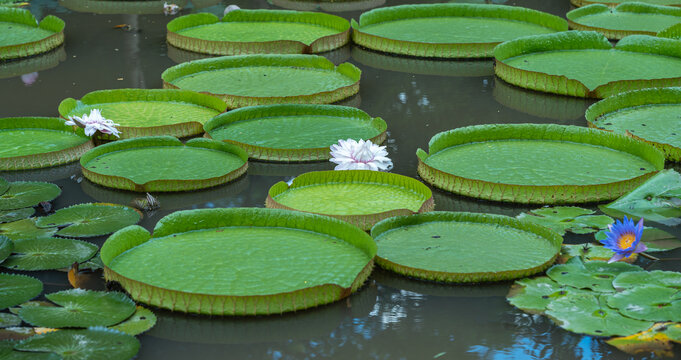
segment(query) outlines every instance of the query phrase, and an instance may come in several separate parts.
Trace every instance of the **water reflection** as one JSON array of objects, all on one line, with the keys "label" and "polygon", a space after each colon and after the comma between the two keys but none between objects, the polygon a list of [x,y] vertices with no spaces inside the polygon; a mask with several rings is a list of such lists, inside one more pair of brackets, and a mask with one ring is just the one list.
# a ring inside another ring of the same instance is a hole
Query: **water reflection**
[{"label": "water reflection", "polygon": [[340,12],[367,10],[384,5],[387,0],[349,0],[334,2],[335,1],[295,0],[267,0],[271,4],[286,9],[292,10],[309,11]]},{"label": "water reflection", "polygon": [[[169,45],[168,46],[168,57],[177,63],[182,63],[190,61],[214,57],[218,55],[203,54],[185,50]],[[332,62],[336,65],[345,62],[350,59],[351,53],[351,45],[347,45],[340,48],[332,50],[327,52],[316,54],[315,55],[323,56]]]},{"label": "water reflection", "polygon": [[105,0],[59,0],[60,5],[66,8],[79,12],[88,12],[98,14],[162,14],[164,10],[164,2],[177,4],[181,9],[187,5],[188,0],[156,1],[127,1]]},{"label": "water reflection", "polygon": [[[66,59],[66,53],[64,45],[62,45],[46,53],[32,57],[4,62],[0,65],[0,79],[10,78],[18,76],[21,76],[21,79],[24,84],[31,85],[37,80],[38,72],[56,67],[61,62]],[[34,73],[35,79],[29,84],[27,84],[28,77],[25,81],[25,76]]]},{"label": "water reflection", "polygon": [[68,164],[52,167],[31,170],[9,171],[0,171],[0,177],[1,177],[9,181],[43,181],[52,182],[73,177],[76,178],[81,175],[81,168],[80,163],[77,161]]},{"label": "water reflection", "polygon": [[539,205],[531,206],[526,205],[495,202],[462,196],[451,193],[438,189],[432,188],[433,195],[437,211],[460,211],[486,213],[499,214],[514,217],[523,212],[527,212],[541,206]]}]

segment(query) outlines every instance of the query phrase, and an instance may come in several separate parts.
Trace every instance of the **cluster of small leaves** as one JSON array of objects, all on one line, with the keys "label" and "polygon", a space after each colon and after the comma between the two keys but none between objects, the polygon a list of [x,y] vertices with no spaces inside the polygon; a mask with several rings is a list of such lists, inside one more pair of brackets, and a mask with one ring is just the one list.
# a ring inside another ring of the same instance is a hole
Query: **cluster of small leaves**
[{"label": "cluster of small leaves", "polygon": [[[596,336],[613,337],[607,342],[623,350],[634,352],[654,352],[658,355],[671,352],[673,342],[681,343],[681,273],[666,271],[655,271],[649,272],[637,266],[622,262],[609,263],[602,261],[585,261],[582,256],[573,256],[565,264],[555,265],[546,272],[547,276],[519,280],[512,287],[507,297],[511,304],[528,313],[545,315],[554,320],[556,324],[571,332]],[[661,338],[664,346],[660,345]]]},{"label": "cluster of small leaves", "polygon": [[547,207],[531,210],[531,213],[522,213],[516,217],[520,220],[527,221],[550,228],[561,235],[568,231],[578,234],[584,234],[593,233],[599,230],[607,228],[608,225],[614,223],[614,220],[608,216],[602,215],[592,215],[594,211],[578,207],[560,206],[555,207]]}]

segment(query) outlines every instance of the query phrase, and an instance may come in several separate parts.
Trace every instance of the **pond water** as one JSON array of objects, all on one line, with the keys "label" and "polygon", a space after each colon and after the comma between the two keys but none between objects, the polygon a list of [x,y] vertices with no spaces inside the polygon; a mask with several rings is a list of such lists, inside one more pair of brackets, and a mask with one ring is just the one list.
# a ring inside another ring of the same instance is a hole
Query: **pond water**
[{"label": "pond water", "polygon": [[[569,333],[552,324],[546,317],[528,315],[507,304],[505,298],[511,282],[474,286],[452,286],[415,281],[376,269],[365,286],[347,300],[297,313],[254,318],[204,317],[155,310],[159,320],[155,328],[140,337],[142,347],[138,359],[313,359],[627,359],[632,358],[596,338]],[[388,122],[388,150],[395,165],[393,172],[416,178],[416,148],[427,148],[428,141],[435,133],[464,126],[491,123],[553,123],[585,126],[584,111],[592,101],[544,94],[518,89],[494,77],[491,61],[433,61],[390,56],[350,46],[325,54],[335,63],[350,61],[362,70],[360,93],[346,102]],[[29,8],[39,19],[51,13],[66,21],[66,45],[48,54],[26,60],[0,63],[0,117],[21,116],[58,116],[57,105],[66,97],[79,98],[93,90],[118,88],[161,88],[161,72],[169,67],[201,56],[170,48],[165,41],[165,24],[174,17],[161,15],[99,14],[69,10],[78,6],[79,0],[55,1],[33,0]],[[198,192],[158,195],[163,207],[140,223],[150,230],[161,217],[180,209],[250,206],[263,207],[268,188],[273,184],[308,171],[334,168],[332,163],[296,164],[273,164],[253,162],[245,177],[226,185]],[[56,209],[79,203],[94,201],[128,204],[137,194],[104,189],[83,179],[77,163],[50,169],[0,174],[10,180],[48,180],[63,187],[63,194],[53,203]],[[436,210],[488,212],[514,216],[530,208],[479,201],[434,190]],[[231,2],[245,8],[276,8],[264,0],[201,0],[185,8],[180,14],[207,11],[219,14]],[[563,16],[570,9],[569,0],[530,0],[505,2]],[[55,272],[31,273],[46,282],[45,293],[69,288],[65,273]],[[678,260],[643,264],[650,269],[681,270]],[[567,236],[566,242],[579,243],[592,239],[588,236]],[[359,18],[360,11],[336,13],[346,18]],[[388,5],[435,1],[387,1]],[[678,250],[661,255],[665,257],[681,257]],[[130,31],[114,28],[118,24],[130,24]],[[102,287],[104,282],[95,279],[92,287]],[[105,237],[92,240],[101,246]],[[671,229],[678,237],[680,230]]]}]

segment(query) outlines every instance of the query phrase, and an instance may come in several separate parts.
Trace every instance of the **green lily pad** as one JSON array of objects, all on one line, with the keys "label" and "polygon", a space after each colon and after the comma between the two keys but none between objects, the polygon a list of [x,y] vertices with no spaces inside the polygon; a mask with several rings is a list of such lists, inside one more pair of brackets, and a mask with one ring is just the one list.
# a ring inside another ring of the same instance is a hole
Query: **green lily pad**
[{"label": "green lily pad", "polygon": [[644,3],[622,3],[613,9],[603,4],[593,4],[571,11],[566,14],[570,28],[577,30],[593,30],[602,33],[609,39],[617,40],[629,35],[638,34],[655,35],[660,31],[670,26],[681,22],[681,9],[673,7],[648,4]]},{"label": "green lily pad", "polygon": [[126,206],[114,204],[100,203],[85,203],[58,210],[54,214],[44,217],[37,218],[36,222],[36,226],[43,228],[56,226],[61,228],[56,234],[61,236],[80,237],[92,237],[112,233],[127,226],[135,224],[141,219],[141,214],[133,208]]},{"label": "green lily pad", "polygon": [[8,223],[0,224],[0,236],[4,236],[15,242],[19,242],[23,240],[38,239],[44,239],[52,237],[58,230],[56,227],[52,228],[38,228],[35,224],[35,219],[31,218]]},{"label": "green lily pad", "polygon": [[387,125],[381,118],[373,118],[359,109],[344,106],[299,104],[257,106],[233,110],[217,116],[204,125],[207,136],[213,139],[234,144],[244,149],[251,158],[272,161],[304,161],[327,160],[331,158],[329,147],[340,139],[370,140],[377,145],[385,141]]},{"label": "green lily pad", "polygon": [[190,51],[218,55],[234,55],[268,53],[318,53],[332,50],[341,47],[350,41],[350,25],[347,20],[337,16],[318,12],[303,12],[257,9],[259,10],[238,10],[229,12],[221,20],[211,13],[200,13],[183,16],[170,21],[167,26],[167,40],[169,44]]},{"label": "green lily pad", "polygon": [[579,257],[574,257],[565,264],[557,265],[550,268],[546,274],[553,280],[561,284],[570,286],[581,289],[590,289],[596,292],[609,293],[616,292],[612,284],[615,277],[622,273],[629,272],[643,271],[641,267],[621,262],[608,263],[601,261],[593,261],[585,262]]},{"label": "green lily pad", "polygon": [[154,238],[140,226],[130,226],[115,233],[107,239],[101,250],[105,280],[119,282],[135,300],[155,306],[178,311],[222,315],[248,315],[281,313],[332,302],[348,296],[359,288],[370,274],[377,245],[361,230],[345,222],[327,217],[283,210],[248,208],[216,208],[175,212],[161,219],[154,229]]},{"label": "green lily pad", "polygon": [[0,328],[15,327],[20,325],[22,321],[19,317],[13,314],[7,313],[0,313]]},{"label": "green lily pad", "polygon": [[60,45],[64,42],[64,36],[63,31],[65,24],[61,19],[51,15],[46,16],[41,22],[38,22],[29,10],[6,7],[0,7],[0,33],[3,35],[0,38],[0,60],[24,57],[46,52]]},{"label": "green lily pad", "polygon": [[622,93],[600,101],[592,105],[586,112],[586,116],[589,126],[618,133],[625,134],[652,144],[664,152],[668,160],[677,162],[681,161],[681,132],[675,131],[681,111],[681,88],[660,88],[658,89],[646,89]]},{"label": "green lily pad", "polygon": [[85,154],[80,160],[84,176],[94,183],[108,187],[143,192],[166,191],[187,191],[216,186],[233,180],[244,174],[247,168],[247,154],[239,147],[213,140],[199,138],[190,140],[184,144],[176,138],[168,136],[159,136],[122,140],[99,146]]},{"label": "green lily pad", "polygon": [[[165,89],[117,89],[91,92],[85,95],[79,100],[68,98],[62,101],[59,106],[60,115],[65,118],[87,114],[93,109],[99,109],[104,117],[120,125],[116,127],[120,131],[120,139],[126,139],[145,136],[171,135],[178,138],[203,134],[203,124],[226,109],[226,104],[222,101],[211,96],[189,91]],[[115,140],[119,139],[111,135],[104,134],[99,137],[109,140]]]},{"label": "green lily pad", "polygon": [[5,236],[0,235],[0,263],[2,263],[12,252],[13,247],[13,243],[10,239]]},{"label": "green lily pad", "polygon": [[43,285],[41,281],[32,277],[22,275],[8,274],[0,273],[0,310],[23,303],[39,295],[43,289]]},{"label": "green lily pad", "polygon": [[35,326],[54,328],[73,327],[106,326],[113,325],[125,320],[135,312],[135,303],[123,293],[94,291],[78,289],[71,289],[45,295],[46,298],[60,306],[38,306],[22,307],[17,314],[25,321]]},{"label": "green lily pad", "polygon": [[4,193],[0,195],[0,210],[10,210],[19,209],[27,207],[31,207],[37,205],[41,202],[53,200],[61,194],[61,189],[55,184],[43,182],[12,182],[9,189]]},{"label": "green lily pad", "polygon": [[637,272],[623,273],[616,277],[612,284],[617,290],[633,288],[644,285],[652,285],[671,288],[681,290],[681,273],[672,271],[665,271],[655,270],[657,271],[643,272]]},{"label": "green lily pad", "polygon": [[544,270],[552,264],[560,249],[562,238],[553,232],[536,225],[522,222],[516,219],[499,215],[458,212],[431,212],[429,213],[395,217],[381,221],[372,228],[371,234],[378,246],[376,262],[381,267],[400,274],[427,280],[450,282],[473,282],[506,280],[529,276]]},{"label": "green lily pad", "polygon": [[[585,244],[564,244],[562,247],[561,253],[557,261],[559,263],[565,263],[570,259],[574,257],[580,257],[586,261],[608,261],[614,255],[613,251],[602,246],[587,243]],[[622,261],[629,263],[633,263],[638,258],[638,254],[635,253],[624,259]]]},{"label": "green lily pad", "polygon": [[0,211],[0,223],[12,222],[31,217],[35,213],[35,209],[32,207],[23,208],[12,210],[4,210]]},{"label": "green lily pad", "polygon": [[97,327],[84,330],[62,330],[34,336],[24,340],[15,346],[16,350],[31,352],[54,352],[65,360],[87,360],[91,359],[114,360],[126,360],[131,359],[139,352],[140,343],[135,337],[115,330]]},{"label": "green lily pad", "polygon": [[419,160],[418,173],[425,181],[439,188],[462,195],[491,200],[526,203],[555,204],[599,201],[615,198],[634,188],[658,171],[663,169],[664,155],[652,146],[624,136],[573,126],[530,124],[517,124],[503,125],[494,124],[464,127],[436,134],[429,142],[429,154],[420,149],[416,150]]},{"label": "green lily pad", "polygon": [[110,327],[110,328],[133,336],[138,335],[152,328],[156,323],[157,319],[155,314],[150,310],[141,306],[137,306],[135,313],[131,317],[116,325]]},{"label": "green lily pad", "polygon": [[579,97],[603,98],[626,91],[645,88],[675,86],[681,85],[681,51],[676,40],[645,35],[633,35],[625,37],[613,47],[604,35],[595,32],[585,31],[570,31],[553,34],[529,36],[506,42],[495,47],[495,73],[503,80],[518,86],[535,90]]},{"label": "green lily pad", "polygon": [[653,353],[657,357],[674,358],[674,347],[672,342],[681,343],[681,323],[667,323],[658,323],[654,325],[648,330],[625,337],[617,337],[605,341],[609,344],[616,347],[620,350],[633,355]]},{"label": "green lily pad", "polygon": [[[62,357],[56,354],[52,353],[34,353],[18,351],[13,349],[17,342],[9,340],[0,341],[0,357],[4,360],[62,360]],[[21,329],[19,328],[12,328],[15,329]],[[25,337],[29,337],[28,335]]]},{"label": "green lily pad", "polygon": [[296,177],[290,185],[285,182],[278,182],[270,188],[266,202],[266,207],[301,211],[336,217],[368,231],[376,222],[392,216],[407,215],[422,212],[432,211],[434,207],[431,190],[419,181],[402,175],[368,170],[344,170],[342,171],[319,171],[306,173]]},{"label": "green lily pad", "polygon": [[247,106],[286,103],[332,103],[354,95],[359,91],[360,70],[350,63],[343,63],[336,67],[332,62],[321,56],[311,55],[243,55],[196,60],[171,67],[162,73],[163,84],[164,88],[178,88],[206,93],[222,98],[230,109]]},{"label": "green lily pad", "polygon": [[360,17],[359,23],[352,21],[353,33],[353,41],[357,44],[370,49],[399,54],[424,57],[459,58],[480,57],[491,57],[493,48],[499,43],[528,35],[544,34],[567,30],[567,24],[564,20],[553,15],[525,8],[499,5],[465,4],[447,3],[449,4],[432,4],[406,5],[380,8],[363,13]]},{"label": "green lily pad", "polygon": [[0,143],[7,145],[0,149],[0,170],[16,170],[42,168],[73,162],[79,159],[81,155],[94,146],[89,137],[85,135],[83,129],[77,127],[72,129],[64,124],[65,120],[57,118],[33,117],[17,117],[15,118],[0,118]]},{"label": "green lily pad", "polygon": [[643,217],[646,221],[652,221],[671,226],[681,224],[681,175],[672,169],[662,171],[651,178],[637,188],[623,195],[615,201],[598,207],[605,213],[615,217],[622,217],[622,215],[628,215],[636,219]]},{"label": "green lily pad", "polygon": [[[644,226],[643,232],[641,240],[647,247],[646,252],[659,252],[673,250],[681,247],[681,239],[665,231],[656,228]],[[594,235],[596,240],[600,241],[607,238],[606,231],[602,230]]]},{"label": "green lily pad", "polygon": [[549,303],[557,299],[573,294],[585,294],[589,292],[568,286],[559,284],[547,277],[543,276],[542,277],[521,279],[516,281],[509,291],[507,299],[510,304],[526,312],[534,314],[543,314]]},{"label": "green lily pad", "polygon": [[562,207],[553,207],[531,210],[532,214],[528,213],[522,213],[516,217],[520,220],[529,221],[547,227],[555,231],[561,235],[568,231],[578,234],[586,234],[595,232],[600,229],[604,229],[615,221],[611,218],[603,215],[592,215],[594,211],[582,208],[561,206]]},{"label": "green lily pad", "polygon": [[592,4],[604,4],[613,7],[619,4],[631,2],[639,2],[657,5],[676,6],[681,6],[681,0],[570,0],[573,5],[577,7],[584,6]]},{"label": "green lily pad", "polygon": [[573,294],[557,299],[548,304],[546,314],[557,322],[558,325],[567,330],[572,332],[597,336],[627,336],[647,329],[654,324],[653,322],[631,319],[608,307],[606,303],[607,296],[603,295],[595,296],[591,294]]},{"label": "green lily pad", "polygon": [[681,23],[678,23],[660,31],[657,35],[659,37],[669,38],[679,40],[681,40]]},{"label": "green lily pad", "polygon": [[25,240],[15,243],[12,255],[7,258],[0,266],[14,270],[32,271],[57,269],[66,268],[75,262],[82,262],[91,258],[98,251],[98,246],[94,244],[82,241],[72,239],[56,238],[40,239]]},{"label": "green lily pad", "polygon": [[622,314],[631,318],[650,321],[668,321],[681,322],[681,289],[647,284],[620,291],[607,299],[607,305],[617,310]]}]

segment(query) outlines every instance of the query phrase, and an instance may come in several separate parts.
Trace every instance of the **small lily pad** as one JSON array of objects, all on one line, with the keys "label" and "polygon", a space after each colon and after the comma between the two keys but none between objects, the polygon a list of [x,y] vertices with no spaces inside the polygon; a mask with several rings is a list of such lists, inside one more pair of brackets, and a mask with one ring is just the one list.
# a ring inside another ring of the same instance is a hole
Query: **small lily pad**
[{"label": "small lily pad", "polygon": [[630,354],[648,354],[652,352],[655,356],[671,358],[674,356],[673,351],[673,346],[672,342],[681,343],[681,324],[675,323],[659,323],[654,325],[650,329],[625,337],[619,337],[610,339],[606,341],[609,345],[617,347],[618,349]]},{"label": "small lily pad", "polygon": [[56,211],[54,214],[45,217],[41,217],[36,220],[36,226],[41,227],[52,227],[56,226],[61,227],[66,226],[58,231],[56,234],[61,236],[82,237],[92,237],[112,233],[127,226],[135,224],[141,219],[141,214],[133,208],[121,205],[101,203],[87,203],[76,205]]},{"label": "small lily pad", "polygon": [[681,290],[672,288],[646,284],[644,285],[625,290],[610,297],[607,302],[608,306],[617,309],[622,314],[631,318],[650,321],[673,321],[677,322],[681,321]]},{"label": "small lily pad", "polygon": [[12,241],[8,238],[5,236],[0,235],[0,263],[1,263],[12,253],[13,245]]},{"label": "small lily pad", "polygon": [[526,312],[536,314],[543,314],[548,304],[554,300],[561,298],[573,293],[577,294],[588,293],[587,291],[559,284],[547,277],[544,276],[530,279],[528,278],[517,280],[510,290],[507,299],[510,304]]},{"label": "small lily pad", "polygon": [[15,346],[16,350],[35,352],[54,352],[65,360],[83,360],[92,359],[125,360],[133,358],[139,350],[140,342],[134,337],[118,331],[99,327],[94,327],[83,330],[62,330],[34,336],[24,340]]},{"label": "small lily pad", "polygon": [[152,328],[156,323],[157,319],[154,313],[150,310],[141,306],[137,306],[134,314],[129,318],[123,322],[109,328],[120,331],[133,336],[140,334]]},{"label": "small lily pad", "polygon": [[4,223],[17,221],[23,219],[29,218],[31,216],[35,213],[35,209],[32,207],[23,208],[12,210],[6,210],[0,211],[0,223]]},{"label": "small lily pad", "polygon": [[22,320],[17,316],[13,314],[7,313],[0,313],[0,328],[13,327],[18,326],[21,324]]},{"label": "small lily pad", "polygon": [[23,240],[36,239],[44,239],[49,238],[55,234],[59,230],[55,227],[51,228],[40,228],[36,227],[34,219],[26,219],[0,225],[0,234],[15,242],[19,242]]},{"label": "small lily pad", "polygon": [[647,329],[654,324],[652,322],[632,319],[622,315],[615,310],[609,308],[606,304],[606,295],[595,296],[590,294],[572,294],[556,300],[548,304],[546,314],[557,322],[559,326],[565,329],[576,333],[600,336],[613,336],[617,335],[624,336],[633,334]]},{"label": "small lily pad", "polygon": [[547,275],[552,279],[558,283],[582,289],[590,289],[597,292],[615,292],[612,282],[616,276],[624,272],[639,271],[644,271],[640,267],[622,262],[609,263],[598,261],[585,262],[579,257],[574,257],[565,264],[554,266],[547,271]]},{"label": "small lily pad", "polygon": [[[613,251],[602,246],[587,243],[585,244],[575,244],[563,245],[561,253],[556,263],[565,263],[570,259],[574,257],[580,257],[584,260],[591,261],[607,261],[614,255]],[[635,253],[622,260],[623,261],[629,263],[635,262],[639,255]]]},{"label": "small lily pad", "polygon": [[665,271],[655,270],[657,271],[643,272],[635,272],[623,273],[617,276],[613,281],[613,285],[617,290],[633,288],[643,285],[653,285],[673,288],[681,291],[681,273],[672,271]]},{"label": "small lily pad", "polygon": [[43,289],[43,285],[41,281],[32,277],[22,275],[8,274],[0,274],[0,310],[23,303],[39,295]]},{"label": "small lily pad", "polygon": [[[10,341],[0,341],[0,358],[4,360],[63,360],[59,355],[52,353],[35,353],[19,351],[13,349],[16,341],[8,340]],[[26,334],[27,336],[21,338],[31,337],[31,335]],[[0,335],[0,336],[8,334],[4,333]],[[24,329],[22,328],[12,328],[15,329]]]},{"label": "small lily pad", "polygon": [[[671,250],[681,247],[681,239],[665,231],[651,227],[644,227],[641,240],[647,247],[646,252],[659,252]],[[595,234],[595,239],[599,241],[603,240],[607,238],[606,231],[600,231]]]},{"label": "small lily pad", "polygon": [[61,194],[61,189],[55,184],[43,182],[11,182],[9,188],[4,194],[0,195],[0,210],[10,210],[31,207],[37,205],[41,202],[53,200]]},{"label": "small lily pad", "polygon": [[15,243],[13,251],[15,253],[8,257],[1,265],[9,269],[29,271],[58,269],[67,267],[75,262],[82,262],[91,258],[98,250],[98,246],[87,242],[72,239],[54,238],[48,239],[39,239],[25,240]]},{"label": "small lily pad", "polygon": [[135,312],[135,303],[123,293],[94,291],[78,289],[70,289],[46,295],[45,298],[61,306],[57,307],[38,306],[24,307],[19,310],[18,315],[25,321],[35,326],[55,328],[72,327],[109,326],[123,321]]},{"label": "small lily pad", "polygon": [[582,234],[593,233],[600,229],[604,229],[615,221],[608,216],[602,215],[592,215],[594,211],[587,209],[576,207],[558,206],[531,210],[531,213],[522,213],[516,217],[521,220],[528,221],[547,227],[563,235],[568,231],[578,234]]}]

